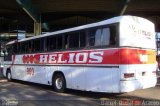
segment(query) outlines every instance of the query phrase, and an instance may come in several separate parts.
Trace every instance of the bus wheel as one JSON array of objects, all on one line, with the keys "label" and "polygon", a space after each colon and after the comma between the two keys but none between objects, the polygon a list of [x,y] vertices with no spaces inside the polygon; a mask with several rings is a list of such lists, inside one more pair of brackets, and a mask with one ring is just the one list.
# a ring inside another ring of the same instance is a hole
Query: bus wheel
[{"label": "bus wheel", "polygon": [[58,73],[55,75],[54,74],[53,81],[53,85],[54,89],[56,92],[60,92],[60,93],[65,91],[66,85],[65,79],[63,75],[64,74]]},{"label": "bus wheel", "polygon": [[12,76],[10,71],[7,71],[7,72],[6,76],[8,81],[11,81],[12,80]]}]

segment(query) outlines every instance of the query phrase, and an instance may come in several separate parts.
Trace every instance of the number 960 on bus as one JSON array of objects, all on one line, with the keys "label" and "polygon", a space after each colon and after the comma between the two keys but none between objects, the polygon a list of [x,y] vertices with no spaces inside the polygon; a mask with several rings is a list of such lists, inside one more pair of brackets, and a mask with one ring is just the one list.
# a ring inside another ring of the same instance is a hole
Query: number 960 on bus
[{"label": "number 960 on bus", "polygon": [[34,74],[34,68],[27,68],[26,73],[27,71],[27,75],[33,76]]}]

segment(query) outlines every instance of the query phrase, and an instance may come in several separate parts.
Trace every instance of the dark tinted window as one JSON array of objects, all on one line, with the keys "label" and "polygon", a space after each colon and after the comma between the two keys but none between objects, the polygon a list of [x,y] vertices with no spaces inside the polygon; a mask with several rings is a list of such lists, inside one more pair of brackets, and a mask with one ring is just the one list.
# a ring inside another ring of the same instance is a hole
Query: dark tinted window
[{"label": "dark tinted window", "polygon": [[32,48],[33,46],[32,50],[33,52],[37,52],[41,51],[41,40],[40,39],[36,39],[34,41],[33,39],[33,44]]},{"label": "dark tinted window", "polygon": [[48,37],[47,40],[47,50],[55,50],[56,48],[56,37],[54,36],[52,37]]},{"label": "dark tinted window", "polygon": [[43,52],[44,52],[45,46],[45,38],[40,38],[40,51]]},{"label": "dark tinted window", "polygon": [[72,33],[70,34],[69,35],[69,48],[79,48],[79,33]]},{"label": "dark tinted window", "polygon": [[85,47],[86,45],[86,33],[84,32],[80,32],[80,41],[79,39],[80,43],[80,47]]},{"label": "dark tinted window", "polygon": [[110,28],[110,36],[111,34],[110,39],[110,45],[114,45],[118,44],[118,38],[116,28],[117,27],[113,26],[111,27]]},{"label": "dark tinted window", "polygon": [[44,43],[45,39],[43,38],[44,39],[40,38],[42,39],[38,39],[26,41],[17,43],[15,47],[13,48],[16,48],[16,53],[23,53],[21,54],[26,53],[30,53],[39,52],[43,52],[44,50]]},{"label": "dark tinted window", "polygon": [[69,33],[65,34],[64,39],[64,49],[68,49],[68,36],[69,38],[68,34]]},{"label": "dark tinted window", "polygon": [[17,46],[17,53],[20,53],[21,49],[20,47],[20,43],[18,41]]},{"label": "dark tinted window", "polygon": [[13,45],[13,54],[17,53],[18,52],[17,45],[19,44],[16,43],[14,44]]},{"label": "dark tinted window", "polygon": [[56,37],[57,41],[57,46],[56,44],[57,48],[58,49],[62,49],[62,45],[63,41],[62,43],[63,39],[62,41],[62,36],[58,36]]},{"label": "dark tinted window", "polygon": [[24,42],[25,46],[24,50],[26,54],[27,53],[31,53],[32,51],[32,42],[31,41],[28,41]]},{"label": "dark tinted window", "polygon": [[25,42],[20,42],[20,53],[25,53],[26,47]]},{"label": "dark tinted window", "polygon": [[32,46],[32,41],[28,41],[27,44],[28,48],[27,46],[27,51],[30,53],[32,53],[32,49],[33,51]]}]

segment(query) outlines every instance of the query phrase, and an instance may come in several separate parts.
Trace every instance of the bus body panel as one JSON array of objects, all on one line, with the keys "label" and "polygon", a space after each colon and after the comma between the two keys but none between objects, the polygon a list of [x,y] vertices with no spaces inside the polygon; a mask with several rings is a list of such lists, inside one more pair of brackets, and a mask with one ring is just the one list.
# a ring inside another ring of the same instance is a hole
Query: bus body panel
[{"label": "bus body panel", "polygon": [[[87,91],[102,92],[119,92],[119,69],[117,68],[103,68],[87,67],[83,67],[75,66],[77,67],[71,66],[65,66],[59,67],[58,65],[58,70],[64,73],[65,79],[66,79],[67,87],[67,88],[81,90]],[[50,71],[52,72],[48,72],[48,75],[53,75],[51,74],[55,71]],[[46,79],[45,83],[39,82],[37,83],[46,84],[47,84],[47,80]],[[50,69],[54,70],[54,66],[50,66]],[[48,76],[49,79],[53,78],[51,77],[53,76]],[[30,80],[32,81],[30,82],[37,82],[37,81]],[[41,74],[42,77],[45,74]],[[50,81],[52,81],[51,79]],[[98,80],[95,80],[96,79]]]},{"label": "bus body panel", "polygon": [[[155,72],[156,72],[156,52],[155,32],[155,28],[153,23],[143,18],[132,16],[134,17],[123,17],[121,21],[120,20],[119,37],[120,47],[128,47],[128,49],[125,49],[121,51],[120,56],[121,54],[121,59],[120,59],[123,64],[121,67],[121,92],[128,92],[133,91],[137,89],[142,89],[146,88],[153,87],[156,85],[157,80]],[[129,75],[127,76],[125,76],[130,78],[124,78],[124,75]],[[129,77],[130,74],[132,77],[131,76]]]},{"label": "bus body panel", "polygon": [[[87,64],[89,65],[76,63],[69,65],[71,64],[60,64],[62,65],[56,64],[49,64],[51,63],[45,64],[36,64],[33,62],[31,63],[30,61],[35,60],[31,57],[36,57],[37,59],[37,54],[27,54],[27,57],[29,57],[24,59],[28,60],[30,60],[27,62],[23,60],[26,55],[26,54],[22,55],[16,55],[15,57],[14,64],[12,68],[13,79],[15,79],[32,82],[49,85],[52,85],[52,80],[53,74],[55,71],[59,71],[63,73],[65,77],[67,86],[67,88],[89,91],[104,92],[118,92],[120,91],[119,86],[120,72],[117,64],[112,64],[117,62],[113,61],[115,58],[118,63],[119,60],[116,55],[120,54],[119,53],[118,49],[110,49],[112,50],[106,49],[99,49],[101,50],[96,50],[74,51],[75,55],[77,53],[94,53],[107,52],[104,56],[103,64]],[[69,52],[63,52],[65,58],[68,53],[73,53],[73,51]],[[55,52],[51,53],[43,53],[43,55],[50,54],[55,54],[58,52]],[[112,60],[112,61],[104,60],[108,58],[106,57],[111,57],[108,59]],[[39,54],[39,57],[42,57],[41,54]],[[106,62],[111,63],[109,64],[105,64]],[[85,61],[88,62],[90,61]]]},{"label": "bus body panel", "polygon": [[[113,45],[102,45],[102,47],[97,47],[91,46],[91,48],[85,46],[85,51],[79,48],[72,51],[66,50],[57,52],[53,52],[43,51],[43,53],[39,53],[39,51],[28,54],[20,54],[12,56],[12,62],[8,63],[4,63],[4,74],[6,74],[6,70],[10,69],[12,74],[12,78],[41,84],[52,85],[53,76],[55,72],[63,72],[66,82],[66,87],[68,88],[87,91],[104,92],[117,93],[135,91],[133,90],[147,88],[155,86],[157,81],[155,73],[156,69],[155,48],[154,24],[147,20],[142,18],[131,16],[122,16],[96,23],[68,29],[47,34],[43,35],[39,37],[38,36],[18,41],[20,43],[27,41],[33,40],[39,38],[53,36],[59,34],[64,34],[69,32],[81,30],[95,27],[116,24],[120,28],[115,27],[120,30],[115,33],[111,32],[111,33],[116,34],[115,38],[109,38],[114,41],[118,40],[113,47]],[[102,30],[103,34],[104,33],[110,34]],[[9,45],[17,42],[10,42]]]},{"label": "bus body panel", "polygon": [[[59,71],[63,72],[64,75],[66,80],[67,88],[89,91],[102,92],[112,92],[116,93],[121,92],[126,92],[131,91],[137,89],[141,89],[153,86],[155,86],[156,80],[154,72],[156,69],[154,54],[154,50],[131,48],[122,48],[118,49],[114,48],[115,49],[106,49],[78,51],[74,51],[75,55],[77,53],[91,53],[96,51],[97,53],[104,52],[105,52],[103,56],[103,60],[101,64],[76,64],[78,63],[71,64],[67,63],[59,64],[49,64],[51,63],[43,64],[36,64],[32,61],[32,57],[34,57],[39,59],[41,59],[37,57],[43,57],[44,61],[45,59],[46,54],[57,54],[57,52],[50,53],[34,54],[27,54],[28,58],[25,58],[25,59],[30,61],[24,61],[24,58],[26,54],[22,55],[16,55],[15,58],[14,64],[12,68],[12,70],[16,70],[17,71],[12,71],[14,80],[15,79],[19,79],[20,80],[34,82],[48,85],[52,85],[52,80],[53,74],[55,71]],[[145,83],[145,79],[147,81],[144,76],[147,76],[152,77],[153,74],[153,82],[154,83],[146,85]],[[124,73],[134,73],[135,75],[134,77],[130,78],[124,78]],[[138,81],[140,82],[143,78],[143,82],[140,83],[136,85],[136,84],[130,87],[127,86],[132,82]],[[67,52],[63,52],[64,58],[67,55],[71,53],[73,54],[73,51],[69,51]],[[141,56],[142,55],[143,55],[147,56],[147,60]],[[22,64],[20,64],[24,62],[26,63]],[[142,74],[146,74],[144,75],[142,77]],[[129,88],[125,88],[125,86],[127,87]]]},{"label": "bus body panel", "polygon": [[120,90],[119,86],[120,82],[120,72],[119,68],[107,68],[103,67],[105,68],[87,68],[86,71],[87,75],[86,73],[86,84],[87,88],[86,86],[87,89],[86,90],[88,91],[103,92],[118,93]]},{"label": "bus body panel", "polygon": [[154,50],[156,49],[155,32],[155,28],[153,23],[143,18],[138,17],[134,17],[135,16],[131,17],[123,17],[121,21],[120,20],[119,35],[120,46],[125,47],[123,46],[134,47],[138,47],[143,48],[154,49]]},{"label": "bus body panel", "polygon": [[[119,73],[120,72],[118,68],[100,68],[90,67],[68,66],[48,66],[47,69],[44,69],[44,66],[27,66],[17,65],[12,68],[13,71],[11,71],[13,76],[11,77],[14,79],[31,82],[48,85],[52,85],[52,76],[54,72],[58,70],[64,73],[65,78],[66,80],[67,88],[75,89],[80,90],[88,91],[101,92],[111,92],[118,93],[120,89],[119,88],[119,83],[120,85],[119,78],[120,80]],[[34,73],[30,72],[31,73],[27,72],[27,69],[34,69]],[[48,82],[49,80],[49,84]],[[46,73],[43,73],[44,72]],[[98,80],[95,80],[96,79]]]},{"label": "bus body panel", "polygon": [[[137,89],[142,89],[146,88],[153,87],[155,86],[157,82],[156,73],[156,56],[155,58],[156,51],[154,50],[149,49],[133,48],[122,48],[120,54],[121,59],[120,59],[123,64],[120,65],[121,74],[120,79],[121,88],[121,92],[128,92],[133,91]],[[125,78],[125,73],[126,74],[131,75],[132,73],[132,76],[126,76],[128,78]]]},{"label": "bus body panel", "polygon": [[[155,64],[133,64],[135,65],[131,64],[133,65],[121,65],[120,67],[121,71],[120,86],[121,91],[119,92],[128,92],[133,91],[139,89],[143,89],[153,87],[156,85],[157,81],[156,75],[155,72],[156,69],[155,66],[156,68]],[[126,78],[124,78],[124,73],[134,73],[134,77]]]},{"label": "bus body panel", "polygon": [[122,81],[121,81],[120,85],[121,83],[120,88],[121,86],[121,91],[120,92],[124,93],[125,92],[129,92],[134,91],[140,89],[144,89],[148,88],[155,87],[155,86],[157,82],[157,77],[147,77],[145,78],[144,78],[140,80],[136,80]]}]

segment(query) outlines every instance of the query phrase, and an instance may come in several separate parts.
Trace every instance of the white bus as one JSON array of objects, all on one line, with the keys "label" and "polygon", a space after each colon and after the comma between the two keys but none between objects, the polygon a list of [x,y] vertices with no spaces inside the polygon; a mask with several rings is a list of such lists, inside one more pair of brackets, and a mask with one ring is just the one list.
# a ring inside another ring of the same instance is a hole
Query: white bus
[{"label": "white bus", "polygon": [[5,57],[3,73],[9,80],[14,79],[31,82],[43,84],[50,85],[54,87],[55,91],[59,92],[63,92],[66,88],[87,91],[99,92],[120,93],[133,91],[139,89],[149,88],[155,86],[157,82],[156,73],[156,54],[155,33],[155,29],[153,23],[146,19],[134,16],[119,16],[99,22],[91,24],[81,26],[53,32],[16,41],[12,41],[6,44],[6,48],[9,55]]}]

